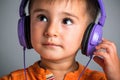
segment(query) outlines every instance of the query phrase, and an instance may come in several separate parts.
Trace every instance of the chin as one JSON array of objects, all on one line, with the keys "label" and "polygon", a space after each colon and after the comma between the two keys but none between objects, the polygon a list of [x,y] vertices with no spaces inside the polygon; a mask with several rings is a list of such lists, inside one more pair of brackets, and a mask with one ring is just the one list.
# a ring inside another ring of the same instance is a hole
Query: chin
[{"label": "chin", "polygon": [[51,61],[58,61],[63,59],[65,57],[58,55],[41,55],[41,59],[45,59]]}]

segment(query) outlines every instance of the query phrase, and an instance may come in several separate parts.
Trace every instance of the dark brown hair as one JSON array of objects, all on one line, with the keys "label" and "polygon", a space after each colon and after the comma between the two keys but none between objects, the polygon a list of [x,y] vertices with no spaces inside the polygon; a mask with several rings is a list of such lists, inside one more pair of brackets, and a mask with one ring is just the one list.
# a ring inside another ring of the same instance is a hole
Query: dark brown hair
[{"label": "dark brown hair", "polygon": [[86,0],[86,4],[88,13],[90,15],[91,21],[92,19],[94,23],[98,15],[100,10],[100,6],[99,5],[98,0]]},{"label": "dark brown hair", "polygon": [[[99,13],[100,9],[99,5],[98,0],[85,0],[86,2],[87,11],[90,17],[90,21],[92,22],[96,22],[95,21]],[[30,15],[30,10],[33,4],[32,4],[34,0],[29,0],[29,6],[28,4],[29,8],[28,6],[29,13]],[[56,0],[49,0],[51,2]]]}]

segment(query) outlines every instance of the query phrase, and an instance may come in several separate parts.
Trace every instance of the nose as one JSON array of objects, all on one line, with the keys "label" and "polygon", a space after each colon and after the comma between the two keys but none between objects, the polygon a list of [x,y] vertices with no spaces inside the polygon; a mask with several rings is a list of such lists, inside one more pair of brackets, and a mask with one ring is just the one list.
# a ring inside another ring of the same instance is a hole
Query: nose
[{"label": "nose", "polygon": [[49,23],[46,28],[44,34],[45,37],[57,37],[59,33],[59,31],[57,23]]}]

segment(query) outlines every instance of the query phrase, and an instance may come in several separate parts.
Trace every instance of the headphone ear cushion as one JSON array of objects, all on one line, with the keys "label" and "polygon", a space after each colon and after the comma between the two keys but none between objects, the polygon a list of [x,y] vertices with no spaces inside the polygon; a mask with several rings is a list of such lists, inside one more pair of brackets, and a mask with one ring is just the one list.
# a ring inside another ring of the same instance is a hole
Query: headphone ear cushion
[{"label": "headphone ear cushion", "polygon": [[91,32],[95,24],[96,23],[93,23],[89,24],[89,25],[86,30],[83,37],[82,43],[81,47],[82,46],[81,48],[83,49],[81,49],[82,53],[82,54],[87,55],[87,51],[88,43],[90,35]]},{"label": "headphone ear cushion", "polygon": [[32,48],[30,37],[30,17],[28,16],[23,16],[25,17],[21,17],[19,20],[18,25],[18,35],[19,41],[21,45],[22,46],[29,49]]},{"label": "headphone ear cushion", "polygon": [[25,39],[26,37],[25,41],[26,39],[27,48],[30,49],[32,48],[31,41],[30,28],[30,16],[26,16],[25,19],[25,25],[24,23],[25,28],[24,26],[25,32]]}]

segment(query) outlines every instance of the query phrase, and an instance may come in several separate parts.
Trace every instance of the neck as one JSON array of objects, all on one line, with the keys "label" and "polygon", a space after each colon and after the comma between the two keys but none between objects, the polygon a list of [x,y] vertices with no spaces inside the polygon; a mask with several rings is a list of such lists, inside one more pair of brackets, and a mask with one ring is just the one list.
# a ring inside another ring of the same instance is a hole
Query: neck
[{"label": "neck", "polygon": [[[47,60],[43,58],[41,58],[41,61],[40,66],[46,69],[47,69],[53,73],[56,78],[59,77],[64,78],[65,74],[69,72],[74,71],[78,69],[78,65],[74,59],[70,60],[70,59],[61,60],[57,60],[51,61],[53,60]],[[60,79],[60,80],[62,80],[64,79]],[[59,80],[59,79],[55,79],[58,80]]]}]

